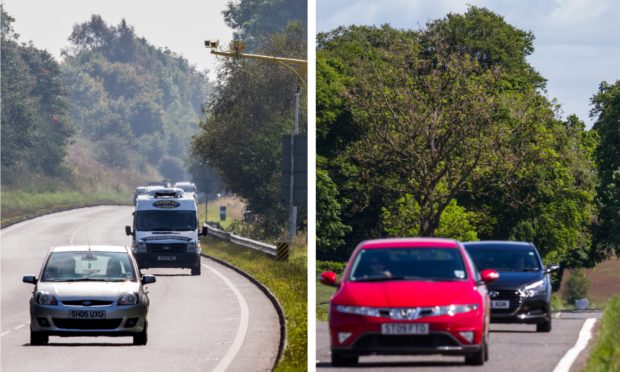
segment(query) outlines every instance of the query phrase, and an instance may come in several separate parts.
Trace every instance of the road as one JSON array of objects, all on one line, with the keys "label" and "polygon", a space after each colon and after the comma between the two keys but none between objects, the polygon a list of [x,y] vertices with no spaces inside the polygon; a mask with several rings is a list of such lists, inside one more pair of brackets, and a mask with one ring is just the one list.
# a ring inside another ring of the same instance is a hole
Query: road
[{"label": "road", "polygon": [[360,357],[360,363],[354,368],[336,368],[331,366],[328,330],[328,325],[324,322],[317,322],[317,372],[330,371],[358,370],[362,368],[374,371],[410,371],[413,367],[417,371],[469,370],[484,371],[520,372],[524,371],[533,372],[550,372],[554,370],[566,352],[575,345],[580,331],[587,318],[601,319],[601,313],[560,313],[559,318],[553,319],[553,327],[551,333],[537,333],[534,325],[508,324],[491,324],[489,350],[489,359],[481,368],[464,365],[464,356],[445,356],[437,355],[415,356],[368,356]]},{"label": "road", "polygon": [[188,269],[150,269],[143,272],[157,275],[157,282],[149,285],[150,299],[148,344],[144,346],[133,346],[131,337],[51,337],[48,346],[30,346],[28,302],[34,286],[21,282],[24,274],[38,274],[45,255],[51,246],[74,244],[100,244],[129,245],[132,241],[124,234],[124,226],[131,224],[131,207],[106,206],[80,209],[44,216],[0,230],[1,290],[1,368],[2,372],[21,371],[125,371],[138,369],[148,371],[271,371],[277,354],[280,334],[278,316],[272,304],[256,286],[235,272],[206,258],[202,262],[202,276],[191,276]]}]

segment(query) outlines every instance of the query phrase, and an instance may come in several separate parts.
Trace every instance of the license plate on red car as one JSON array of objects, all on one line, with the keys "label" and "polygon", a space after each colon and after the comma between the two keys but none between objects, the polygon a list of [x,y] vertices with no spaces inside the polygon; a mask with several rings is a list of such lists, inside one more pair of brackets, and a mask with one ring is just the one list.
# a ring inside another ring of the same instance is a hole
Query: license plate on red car
[{"label": "license plate on red car", "polygon": [[491,303],[491,308],[496,309],[509,309],[510,305],[510,302],[507,300],[492,300]]},{"label": "license plate on red car", "polygon": [[388,324],[382,324],[381,329],[381,333],[384,335],[412,335],[429,334],[429,323],[390,323]]}]

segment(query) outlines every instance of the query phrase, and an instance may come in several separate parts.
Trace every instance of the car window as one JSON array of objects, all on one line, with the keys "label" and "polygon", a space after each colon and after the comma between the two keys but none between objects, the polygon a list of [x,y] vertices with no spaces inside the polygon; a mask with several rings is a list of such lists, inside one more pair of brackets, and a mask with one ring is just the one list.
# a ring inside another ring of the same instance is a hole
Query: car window
[{"label": "car window", "polygon": [[439,281],[462,280],[466,279],[467,275],[461,255],[457,249],[445,248],[424,248],[417,247],[413,248],[361,249],[353,263],[349,279],[353,281],[361,281],[386,278],[409,280],[432,280]]},{"label": "car window", "polygon": [[52,252],[46,264],[42,277],[42,281],[76,281],[80,280],[105,281],[120,281],[128,280],[135,281],[136,277],[135,272],[128,254],[123,252],[78,251],[79,252]]},{"label": "car window", "polygon": [[479,270],[488,269],[493,269],[500,272],[514,272],[537,271],[541,270],[538,257],[534,249],[530,247],[526,248],[521,247],[497,246],[471,246],[469,245],[465,247]]}]

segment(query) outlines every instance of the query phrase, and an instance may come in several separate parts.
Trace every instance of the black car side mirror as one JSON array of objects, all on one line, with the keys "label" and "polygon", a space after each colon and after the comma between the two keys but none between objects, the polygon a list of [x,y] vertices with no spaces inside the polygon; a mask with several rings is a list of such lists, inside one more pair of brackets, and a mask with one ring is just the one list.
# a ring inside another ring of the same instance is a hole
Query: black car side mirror
[{"label": "black car side mirror", "polygon": [[550,265],[545,269],[545,273],[548,274],[549,274],[558,270],[561,267],[558,265],[552,265],[554,264]]},{"label": "black car side mirror", "polygon": [[131,232],[131,227],[129,226],[125,226],[125,232],[127,236],[133,235],[132,230]]}]

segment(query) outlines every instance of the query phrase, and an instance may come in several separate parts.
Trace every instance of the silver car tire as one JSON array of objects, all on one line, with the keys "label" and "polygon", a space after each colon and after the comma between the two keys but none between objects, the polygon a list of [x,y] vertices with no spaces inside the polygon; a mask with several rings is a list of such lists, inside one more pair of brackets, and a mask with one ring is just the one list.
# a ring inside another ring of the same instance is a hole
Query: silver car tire
[{"label": "silver car tire", "polygon": [[133,345],[146,345],[148,340],[147,333],[148,324],[145,320],[145,325],[143,331],[133,337]]},{"label": "silver car tire", "polygon": [[33,345],[44,345],[48,344],[49,340],[49,336],[40,332],[35,332],[31,330],[30,333],[30,344]]}]

